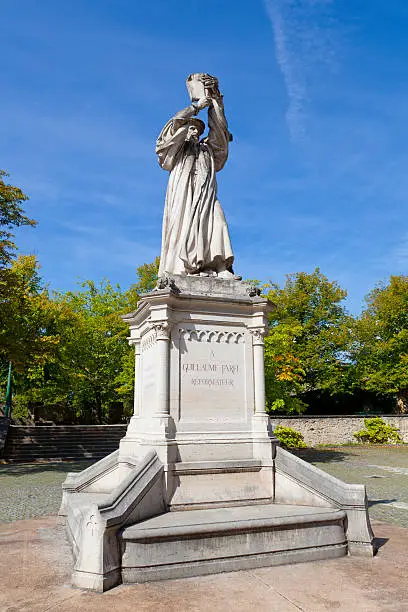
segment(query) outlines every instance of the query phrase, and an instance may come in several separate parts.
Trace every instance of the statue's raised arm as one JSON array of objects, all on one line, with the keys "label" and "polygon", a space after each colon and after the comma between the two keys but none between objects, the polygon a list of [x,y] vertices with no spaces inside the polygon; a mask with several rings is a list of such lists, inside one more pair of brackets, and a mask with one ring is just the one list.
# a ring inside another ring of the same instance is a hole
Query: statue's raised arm
[{"label": "statue's raised arm", "polygon": [[227,160],[229,143],[233,138],[229,131],[224,109],[223,98],[219,91],[217,79],[208,75],[204,75],[203,82],[207,95],[210,96],[211,103],[208,110],[208,124],[209,130],[206,142],[211,148],[214,156],[215,166],[216,171],[222,170]]},{"label": "statue's raised arm", "polygon": [[171,171],[175,164],[178,156],[182,151],[186,142],[189,142],[193,137],[194,127],[201,133],[205,130],[205,124],[199,119],[195,117],[198,111],[197,105],[192,104],[175,114],[166,124],[160,134],[156,143],[156,151],[159,163],[163,169]]},{"label": "statue's raised arm", "polygon": [[[198,73],[188,76],[187,85],[191,99],[191,105],[175,114],[166,124],[157,139],[156,150],[161,167],[170,172],[163,222],[161,259],[160,263],[159,276],[193,274],[238,279],[231,270],[234,259],[226,220],[217,196],[216,172],[223,167],[228,156],[228,145],[230,138],[224,112],[222,97],[218,89],[218,80],[209,75]],[[195,116],[208,106],[208,113],[209,132],[207,137],[199,140],[205,129],[205,123]]]}]

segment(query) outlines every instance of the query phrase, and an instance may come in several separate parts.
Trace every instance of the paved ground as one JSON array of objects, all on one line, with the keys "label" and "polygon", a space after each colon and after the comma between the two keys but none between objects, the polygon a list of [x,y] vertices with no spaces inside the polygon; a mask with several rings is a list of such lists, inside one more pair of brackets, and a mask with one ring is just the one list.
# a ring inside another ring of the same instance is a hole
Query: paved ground
[{"label": "paved ground", "polygon": [[[408,527],[408,445],[390,447],[337,447],[321,449],[308,449],[297,452],[301,457],[341,479],[351,483],[366,483],[370,506],[370,516],[374,519]],[[79,471],[88,466],[90,462],[77,462],[75,463],[54,463],[13,465],[0,465],[0,523],[49,515],[57,513],[61,499],[61,484],[69,471]]]},{"label": "paved ground", "polygon": [[61,485],[69,471],[79,471],[89,466],[91,462],[83,462],[67,463],[59,462],[57,463],[20,464],[6,464],[0,465],[0,523],[49,515],[57,513],[61,502]]},{"label": "paved ground", "polygon": [[264,612],[406,612],[408,608],[408,573],[407,566],[408,530],[394,525],[374,524],[375,533],[383,545],[375,558],[346,557],[338,559],[171,581],[118,587],[104,594],[91,593],[71,588],[69,584],[71,569],[71,554],[62,528],[56,525],[55,516],[3,524],[0,529],[0,608],[1,612],[117,612],[143,611],[156,612],[222,612],[232,610],[236,612],[254,610]]},{"label": "paved ground", "polygon": [[370,518],[391,523],[404,527],[408,527],[408,444],[399,446],[389,446],[373,447],[365,446],[337,447],[321,449],[307,449],[297,452],[298,455],[320,468],[349,483],[361,483],[366,485],[370,508]]},{"label": "paved ground", "polygon": [[46,516],[57,512],[61,496],[61,484],[68,471],[78,471],[90,464],[84,462],[71,464],[0,465],[0,522],[4,523],[0,528],[0,606],[2,612],[94,611],[125,612],[132,610],[220,612],[232,608],[236,611],[252,609],[271,612],[303,611],[308,612],[332,611],[349,612],[407,612],[408,606],[408,446],[398,447],[362,447],[309,449],[299,452],[301,456],[330,473],[349,482],[364,482],[367,486],[370,502],[370,517],[374,519],[373,526],[380,545],[378,555],[372,559],[352,557],[322,562],[286,566],[144,585],[122,586],[102,595],[72,589],[69,585],[71,569],[71,554],[62,528],[56,525],[55,516]]}]

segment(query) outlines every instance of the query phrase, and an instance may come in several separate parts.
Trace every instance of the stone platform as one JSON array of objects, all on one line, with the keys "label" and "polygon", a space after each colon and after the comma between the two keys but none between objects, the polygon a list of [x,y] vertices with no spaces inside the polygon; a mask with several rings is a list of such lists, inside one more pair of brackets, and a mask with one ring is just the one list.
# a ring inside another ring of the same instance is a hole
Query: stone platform
[{"label": "stone platform", "polygon": [[279,447],[265,410],[263,337],[267,331],[270,303],[253,287],[245,283],[202,277],[179,277],[162,281],[159,289],[143,296],[136,311],[124,317],[130,328],[130,341],[136,349],[134,414],[118,450],[79,474],[69,474],[63,486],[63,500],[59,514],[65,518],[75,558],[73,584],[83,588],[104,591],[124,581],[143,581],[159,578],[172,578],[273,564],[327,558],[343,554],[373,554],[373,536],[368,518],[365,488],[359,485],[347,485],[299,459]]},{"label": "stone platform", "polygon": [[125,528],[120,537],[122,545],[122,583],[134,583],[173,578],[179,578],[305,561],[309,561],[339,557],[348,554],[344,526],[346,513],[342,510],[290,505],[265,504],[180,512],[169,512]]}]

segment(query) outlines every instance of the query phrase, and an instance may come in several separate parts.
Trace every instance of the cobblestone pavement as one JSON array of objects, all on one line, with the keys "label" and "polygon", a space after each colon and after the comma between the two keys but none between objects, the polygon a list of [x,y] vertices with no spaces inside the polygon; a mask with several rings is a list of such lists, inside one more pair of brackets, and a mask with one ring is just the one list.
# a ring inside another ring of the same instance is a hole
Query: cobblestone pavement
[{"label": "cobblestone pavement", "polygon": [[[371,447],[367,446],[337,447],[297,451],[298,455],[331,474],[347,482],[366,484],[370,506],[370,515],[372,519],[395,524],[404,527],[408,527],[408,445],[389,447]],[[79,471],[91,464],[83,462],[0,465],[0,524],[23,519],[33,518],[57,513],[61,499],[61,484],[65,479],[67,473],[71,471]]]},{"label": "cobblestone pavement", "polygon": [[365,484],[367,488],[371,519],[394,524],[404,527],[408,527],[408,444],[399,446],[357,446],[314,449],[306,449],[296,452],[297,455],[334,476],[348,483]]},{"label": "cobblestone pavement", "polygon": [[3,523],[49,515],[57,513],[60,505],[62,496],[61,485],[65,479],[68,472],[83,470],[93,462],[83,462],[58,462],[27,464],[6,464],[0,465],[0,523]]}]

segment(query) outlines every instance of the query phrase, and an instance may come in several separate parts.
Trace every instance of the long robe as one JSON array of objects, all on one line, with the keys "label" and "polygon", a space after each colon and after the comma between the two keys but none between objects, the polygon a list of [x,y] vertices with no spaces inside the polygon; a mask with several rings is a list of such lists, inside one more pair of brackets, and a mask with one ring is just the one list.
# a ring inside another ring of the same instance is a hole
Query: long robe
[{"label": "long robe", "polygon": [[230,268],[234,260],[228,228],[223,211],[217,197],[216,172],[222,169],[228,157],[229,133],[222,106],[215,103],[208,111],[209,132],[207,138],[195,143],[186,141],[190,119],[195,115],[193,107],[188,107],[175,115],[164,127],[158,138],[156,147],[159,163],[163,169],[170,171],[170,175],[167,189],[162,231],[162,245],[159,275],[194,273],[206,269],[217,270],[224,266]]}]

